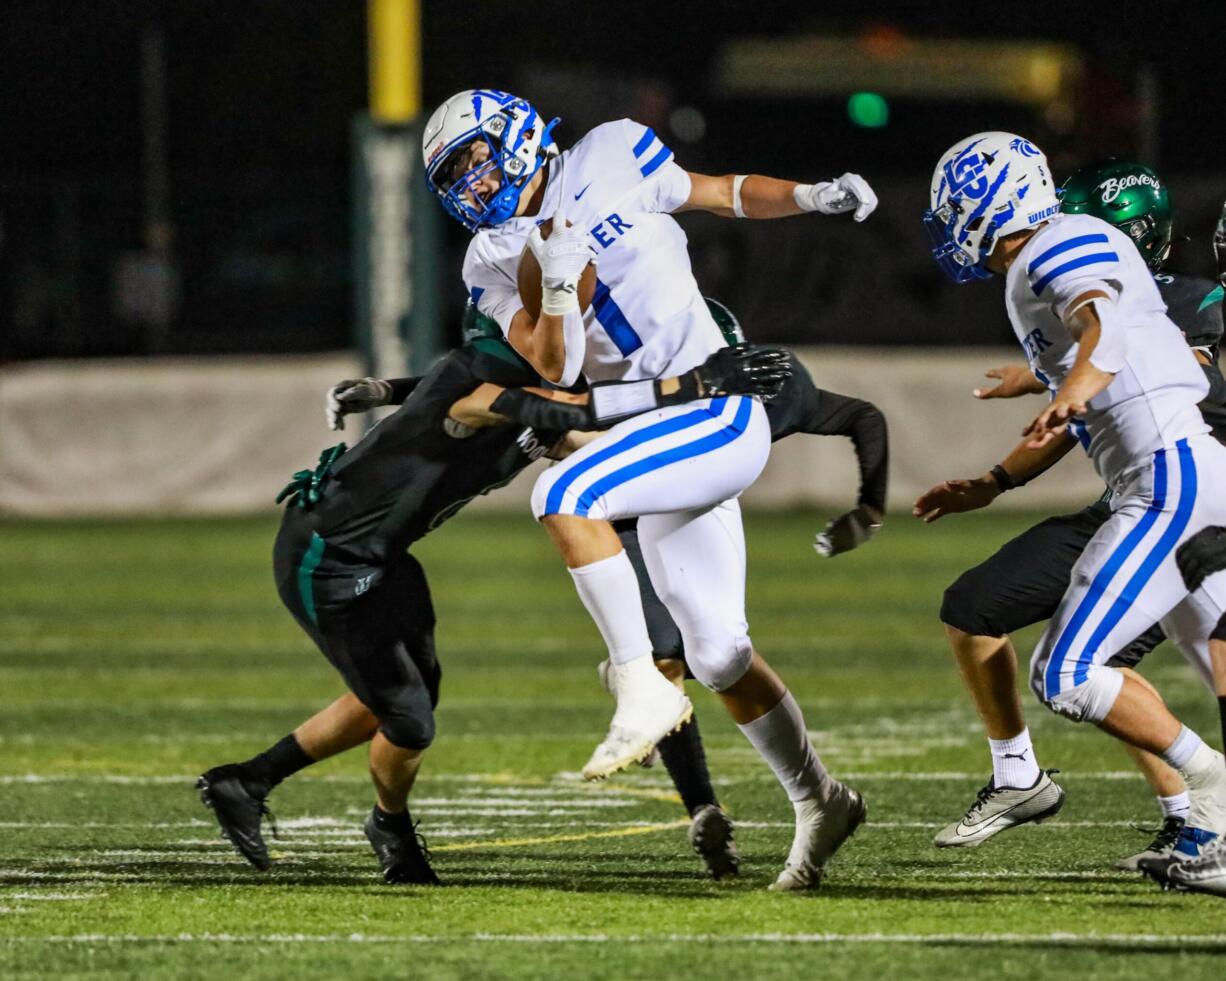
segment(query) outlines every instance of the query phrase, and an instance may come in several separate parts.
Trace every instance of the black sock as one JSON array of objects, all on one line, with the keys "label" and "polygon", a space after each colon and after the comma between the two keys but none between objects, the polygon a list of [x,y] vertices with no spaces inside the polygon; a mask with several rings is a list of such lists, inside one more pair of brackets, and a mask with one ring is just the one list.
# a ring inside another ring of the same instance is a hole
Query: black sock
[{"label": "black sock", "polygon": [[1219,696],[1218,701],[1221,721],[1223,741],[1223,751],[1226,752],[1226,696]]},{"label": "black sock", "polygon": [[375,825],[381,830],[401,834],[410,834],[413,830],[413,823],[408,809],[398,813],[389,813],[384,811],[376,804],[373,812]]},{"label": "black sock", "polygon": [[680,730],[661,739],[657,746],[659,752],[688,812],[692,815],[700,806],[718,803],[710,778],[696,717],[692,717]]},{"label": "black sock", "polygon": [[244,784],[252,784],[247,788],[254,793],[257,788],[263,790],[256,796],[264,796],[283,780],[315,762],[312,758],[305,753],[292,733],[291,733],[266,750],[242,764]]}]

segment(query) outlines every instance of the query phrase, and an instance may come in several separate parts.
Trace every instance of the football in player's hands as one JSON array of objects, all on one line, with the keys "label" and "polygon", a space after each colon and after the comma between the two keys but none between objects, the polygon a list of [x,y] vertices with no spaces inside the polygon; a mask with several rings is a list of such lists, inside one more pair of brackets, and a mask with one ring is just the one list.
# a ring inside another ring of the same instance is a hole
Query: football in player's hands
[{"label": "football in player's hands", "polygon": [[[538,224],[539,240],[534,250],[533,240],[526,245],[521,257],[517,272],[517,283],[521,302],[525,310],[534,321],[539,317],[541,309],[543,273],[541,259],[537,253],[543,251],[540,243],[547,243],[552,235],[554,220],[550,218]],[[580,273],[577,284],[577,292],[580,312],[586,311],[592,302],[596,286],[596,265],[589,260]],[[577,239],[580,234],[574,227],[568,229],[569,237]],[[566,256],[577,264],[582,257]],[[586,235],[581,239],[586,246]],[[580,251],[576,244],[575,253]]]},{"label": "football in player's hands", "polygon": [[881,517],[865,507],[859,507],[834,519],[828,523],[825,529],[815,537],[814,548],[818,555],[829,558],[850,551],[869,540],[881,526]]}]

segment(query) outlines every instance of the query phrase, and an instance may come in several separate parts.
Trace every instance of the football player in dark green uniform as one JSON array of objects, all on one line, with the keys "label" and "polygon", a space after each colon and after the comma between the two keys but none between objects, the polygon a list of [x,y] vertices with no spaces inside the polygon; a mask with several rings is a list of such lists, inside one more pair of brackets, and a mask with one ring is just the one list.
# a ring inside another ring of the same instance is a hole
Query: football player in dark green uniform
[{"label": "football player in dark green uniform", "polygon": [[[326,450],[317,469],[297,474],[273,555],[279,594],[296,619],[343,676],[351,691],[262,753],[243,763],[214,767],[198,782],[203,798],[240,854],[261,869],[270,864],[260,825],[266,796],[279,782],[305,766],[368,741],[378,801],[365,826],[388,882],[437,882],[407,809],[407,797],[425,748],[432,742],[440,673],[433,642],[434,617],[424,572],[406,549],[477,496],[505,483],[542,455],[583,437],[569,430],[590,430],[611,421],[594,418],[587,399],[533,388],[540,380],[503,340],[495,323],[469,313],[465,347],[450,353],[422,379],[343,381],[327,393],[327,414],[333,428],[343,428],[343,415],[399,401],[402,408],[372,429],[354,448]],[[869,403],[818,390],[795,359],[744,345],[722,349],[691,376],[659,383],[659,399],[696,397],[688,388],[773,395],[768,410],[777,439],[794,432],[852,436],[859,456],[862,482],[859,507],[829,524],[817,542],[827,555],[853,548],[873,533],[884,507],[887,461],[884,419]],[[716,878],[737,871],[731,822],[717,804],[695,722],[660,741],[659,750],[692,817],[690,840]],[[684,672],[679,632],[654,594],[640,562],[638,573],[648,603],[653,643],[666,674],[679,683]],[[636,554],[633,524],[618,529],[632,556]],[[717,313],[736,341],[737,323],[722,307]]]},{"label": "football player in dark green uniform", "polygon": [[[1028,625],[1050,619],[1067,587],[1074,561],[1111,513],[1106,497],[1079,512],[1045,520],[1009,542],[986,561],[963,574],[945,593],[941,614],[959,669],[987,729],[995,774],[962,819],[941,830],[934,842],[938,847],[973,846],[1010,827],[1047,816],[1030,803],[1031,792],[1043,779],[1029,738],[1016,685],[1016,656],[1008,635]],[[1070,213],[1090,213],[1127,233],[1152,269],[1169,314],[1195,352],[1211,388],[1200,409],[1217,438],[1226,443],[1226,384],[1216,362],[1223,328],[1221,285],[1162,270],[1173,241],[1171,207],[1165,183],[1148,167],[1127,161],[1111,161],[1078,171],[1062,186],[1061,209]],[[1179,850],[1192,856],[1210,833],[1186,824],[1189,801],[1181,776],[1153,755],[1127,747],[1158,797],[1165,817],[1152,842],[1141,852],[1117,862],[1119,868],[1135,870],[1140,860]],[[1008,459],[981,478],[939,484],[916,501],[915,514],[929,522],[946,514],[986,507],[998,495],[1033,478],[1043,471],[1015,472]],[[981,399],[1047,392],[1047,386],[1024,364],[997,368],[987,374],[1000,381],[996,387],[975,392]],[[1110,666],[1130,671],[1165,637],[1157,624],[1109,661]],[[1045,464],[1049,467],[1079,442],[1070,434]]]}]

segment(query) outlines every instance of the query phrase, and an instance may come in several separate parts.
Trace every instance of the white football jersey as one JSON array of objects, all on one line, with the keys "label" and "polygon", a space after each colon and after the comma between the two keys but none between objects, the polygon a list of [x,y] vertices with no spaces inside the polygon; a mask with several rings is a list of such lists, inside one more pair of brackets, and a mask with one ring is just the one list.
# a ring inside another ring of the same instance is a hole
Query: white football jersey
[{"label": "white football jersey", "polygon": [[1207,381],[1180,331],[1170,319],[1151,273],[1129,236],[1101,220],[1090,215],[1059,215],[1038,230],[1024,246],[1006,276],[1006,302],[1010,321],[1035,374],[1055,389],[1062,384],[1073,365],[1079,347],[1061,318],[1073,300],[1089,291],[1099,290],[1112,297],[1127,344],[1124,365],[1107,389],[1090,401],[1083,419],[1087,448],[1099,475],[1118,490],[1125,475],[1150,462],[1154,452],[1183,438],[1210,431],[1197,407],[1208,391]]},{"label": "white football jersey", "polygon": [[462,265],[464,282],[478,310],[498,321],[505,335],[522,304],[517,290],[517,270],[526,240],[537,222],[561,213],[573,225],[584,226],[596,256],[597,286],[593,301],[585,313],[586,347],[583,370],[589,381],[634,380],[675,376],[698,366],[725,344],[692,275],[686,236],[671,213],[687,201],[692,186],[688,174],[673,161],[672,154],[651,129],[625,118],[598,126],[552,162],[539,216],[513,219],[474,235]]}]

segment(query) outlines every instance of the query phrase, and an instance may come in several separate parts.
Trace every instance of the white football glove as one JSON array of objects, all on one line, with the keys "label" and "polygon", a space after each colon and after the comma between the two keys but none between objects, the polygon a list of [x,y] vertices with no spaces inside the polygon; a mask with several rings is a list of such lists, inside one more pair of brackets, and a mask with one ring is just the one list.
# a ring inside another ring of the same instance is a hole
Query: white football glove
[{"label": "white football glove", "polygon": [[564,216],[559,212],[553,218],[551,235],[545,240],[538,225],[529,236],[528,245],[540,265],[542,276],[541,312],[560,316],[579,309],[577,285],[584,270],[596,256],[582,227],[568,225]]},{"label": "white football glove", "polygon": [[829,215],[845,213],[854,210],[854,220],[861,223],[877,208],[878,200],[869,183],[858,174],[846,173],[834,181],[808,185],[798,185],[794,190],[794,201],[802,210]]},{"label": "white football glove", "polygon": [[348,414],[365,412],[376,407],[388,404],[392,394],[392,387],[388,382],[370,377],[360,379],[347,379],[336,384],[327,391],[325,399],[325,417],[329,428],[334,431],[340,431],[344,429],[343,417]]},{"label": "white football glove", "polygon": [[861,507],[846,513],[830,521],[823,532],[817,534],[814,541],[814,549],[822,557],[832,557],[854,549],[869,540],[881,526],[881,522],[875,519],[866,509]]}]

